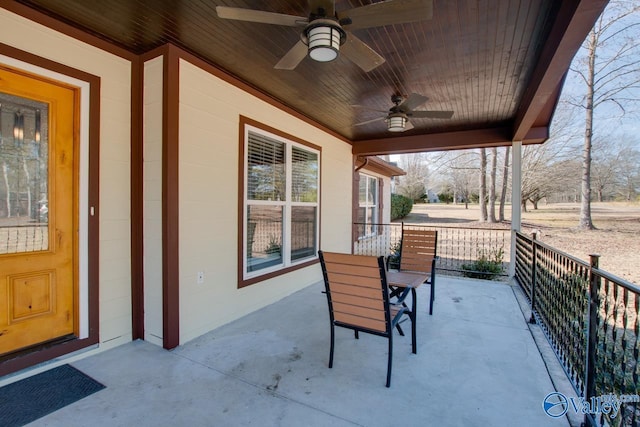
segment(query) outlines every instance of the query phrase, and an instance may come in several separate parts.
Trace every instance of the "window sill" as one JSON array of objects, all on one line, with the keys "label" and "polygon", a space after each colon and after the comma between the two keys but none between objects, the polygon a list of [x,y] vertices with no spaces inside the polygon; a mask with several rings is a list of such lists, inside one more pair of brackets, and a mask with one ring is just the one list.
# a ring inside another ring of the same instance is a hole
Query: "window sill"
[{"label": "window sill", "polygon": [[[245,279],[240,279],[238,282],[238,289],[242,288],[276,277],[287,274],[293,271],[307,267],[318,263],[319,259],[315,256],[314,258],[291,266],[274,271],[269,272],[261,275],[252,277]],[[239,277],[243,277],[242,272],[240,272]]]}]

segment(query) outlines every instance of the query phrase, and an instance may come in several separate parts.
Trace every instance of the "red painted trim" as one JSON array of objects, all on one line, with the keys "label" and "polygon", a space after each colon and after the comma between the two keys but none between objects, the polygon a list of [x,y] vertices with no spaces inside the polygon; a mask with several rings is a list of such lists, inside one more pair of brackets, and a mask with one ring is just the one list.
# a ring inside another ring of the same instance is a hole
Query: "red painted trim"
[{"label": "red painted trim", "polygon": [[[245,287],[268,280],[269,279],[287,274],[294,271],[319,263],[319,259],[313,259],[297,265],[285,268],[265,274],[248,279],[238,281],[238,289]],[[239,276],[240,278],[243,276]]]},{"label": "red painted trim", "polygon": [[162,181],[163,276],[163,348],[170,349],[177,347],[180,341],[179,326],[180,321],[179,300],[179,156],[179,74],[180,58],[179,53],[173,45],[167,45],[164,53],[163,72],[163,104]]},{"label": "red painted trim", "polygon": [[383,160],[375,156],[369,156],[367,157],[359,157],[356,159],[356,163],[360,163],[356,169],[357,171],[362,170],[373,172],[387,177],[401,176],[406,175],[406,171]]},{"label": "red painted trim", "polygon": [[[316,145],[304,140],[244,116],[240,115],[238,135],[239,140],[238,187],[238,230],[237,239],[238,243],[237,258],[237,265],[238,289],[301,269],[319,262],[318,258],[275,271],[247,279],[243,279],[244,273],[244,250],[243,246],[244,236],[244,195],[245,149],[244,138],[245,128],[247,125],[255,127],[311,148],[319,152],[320,170],[322,167],[322,147]],[[320,248],[321,220],[321,198],[322,190],[320,190],[318,202],[318,248]],[[320,189],[322,189],[321,175],[321,169],[319,178],[321,184]]]},{"label": "red painted trim", "polygon": [[100,260],[99,256],[100,240],[99,226],[100,222],[100,133],[101,123],[100,119],[101,109],[101,82],[99,77],[93,76],[88,80],[90,87],[89,151],[89,180],[88,185],[89,189],[89,206],[94,208],[94,215],[89,215],[88,226],[88,257],[89,307],[89,336],[86,345],[94,344],[99,342],[99,325],[100,321],[99,310],[100,304],[99,287],[100,279],[99,272]]},{"label": "red painted trim", "polygon": [[247,125],[255,127],[283,138],[300,144],[320,152],[322,151],[322,147],[315,144],[309,142],[296,136],[289,134],[278,129],[252,119],[245,116],[240,115],[240,122],[242,126],[240,134],[242,148],[244,148],[244,126]]},{"label": "red painted trim", "polygon": [[239,148],[238,167],[238,193],[237,202],[238,229],[237,240],[238,244],[236,252],[237,252],[237,276],[238,288],[243,287],[244,265],[244,215],[244,189],[245,185],[244,172],[244,163],[246,155],[244,143],[244,130],[247,117],[241,116],[239,117],[238,136],[239,141],[238,144]]},{"label": "red painted trim", "polygon": [[[384,198],[384,179],[380,177],[377,177],[378,183],[378,215],[377,222],[381,224],[383,223]],[[382,227],[378,227],[378,235],[382,234]]]},{"label": "red painted trim", "polygon": [[8,374],[99,343],[99,194],[100,184],[99,180],[100,150],[100,93],[101,81],[99,77],[0,43],[0,54],[86,82],[90,83],[89,96],[90,109],[89,126],[89,166],[88,199],[89,207],[94,207],[94,215],[88,217],[88,292],[89,314],[89,336],[84,339],[77,339],[49,347],[45,346],[35,347],[33,351],[28,353],[21,352],[17,354],[15,358],[3,361],[0,365],[0,376]]},{"label": "red painted trim", "polygon": [[351,248],[351,253],[354,253],[355,243],[358,238],[358,233],[357,226],[355,225],[358,219],[357,217],[357,213],[359,205],[359,184],[360,176],[357,164],[358,156],[354,155],[352,157],[352,195],[351,210],[352,216],[351,225],[352,229]]},{"label": "red painted trim", "polygon": [[143,185],[144,160],[143,155],[143,110],[144,88],[144,63],[136,58],[131,64],[131,163],[130,168],[131,180],[130,184],[131,188],[131,274],[132,322],[132,340],[144,339],[144,251],[144,223],[143,206],[144,202]]},{"label": "red painted trim", "polygon": [[[502,146],[511,145],[511,127],[492,128],[438,133],[432,134],[404,136],[358,141],[354,141],[352,153],[361,156],[368,156],[384,154],[390,154],[413,153],[429,151],[438,151],[484,147]],[[522,141],[526,144],[530,142]]]}]

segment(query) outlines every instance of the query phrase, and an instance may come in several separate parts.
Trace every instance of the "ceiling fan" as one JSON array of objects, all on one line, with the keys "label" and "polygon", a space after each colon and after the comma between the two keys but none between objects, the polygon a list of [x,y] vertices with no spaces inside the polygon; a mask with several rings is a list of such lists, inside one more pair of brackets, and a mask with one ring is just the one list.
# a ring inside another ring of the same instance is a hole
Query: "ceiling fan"
[{"label": "ceiling fan", "polygon": [[[388,111],[380,110],[372,110],[387,114],[385,116],[355,124],[354,126],[359,126],[383,120],[387,122],[387,129],[392,132],[401,132],[412,129],[414,127],[409,119],[418,118],[447,119],[452,118],[454,111],[422,110],[413,110],[424,104],[429,98],[412,92],[403,102],[403,97],[399,95],[394,95],[390,98],[394,105]],[[354,105],[354,107],[367,108],[362,106]]]},{"label": "ceiling fan", "polygon": [[310,15],[306,17],[249,9],[221,6],[215,7],[219,18],[295,27],[302,27],[301,40],[296,43],[275,66],[276,69],[293,70],[308,55],[316,61],[327,62],[336,59],[341,49],[343,54],[366,72],[370,71],[385,62],[385,58],[349,31],[387,25],[415,22],[432,19],[432,0],[390,0],[358,7],[342,11],[335,11],[335,0],[309,0]]}]

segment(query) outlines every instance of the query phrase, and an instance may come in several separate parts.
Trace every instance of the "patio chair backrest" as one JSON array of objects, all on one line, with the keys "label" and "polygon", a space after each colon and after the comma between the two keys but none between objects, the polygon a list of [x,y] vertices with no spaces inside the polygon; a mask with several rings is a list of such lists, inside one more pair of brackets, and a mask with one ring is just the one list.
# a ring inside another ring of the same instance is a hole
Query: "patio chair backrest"
[{"label": "patio chair backrest", "polygon": [[431,272],[434,264],[433,261],[436,256],[437,240],[437,231],[433,230],[403,228],[402,233],[402,240],[400,256],[400,270],[404,270],[426,272]]},{"label": "patio chair backrest", "polygon": [[366,256],[327,252],[321,252],[321,259],[330,313],[333,322],[337,325],[356,329],[374,331],[378,333],[388,333],[390,329],[389,303],[383,257]]}]

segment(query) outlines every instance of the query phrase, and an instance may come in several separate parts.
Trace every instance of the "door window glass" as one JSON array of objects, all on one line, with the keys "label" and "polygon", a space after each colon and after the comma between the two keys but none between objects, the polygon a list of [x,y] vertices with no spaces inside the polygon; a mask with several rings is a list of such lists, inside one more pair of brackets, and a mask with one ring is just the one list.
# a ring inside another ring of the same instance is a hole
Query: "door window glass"
[{"label": "door window glass", "polygon": [[49,171],[48,162],[48,104],[0,92],[0,254],[7,254],[48,250],[49,199],[48,194]]}]

